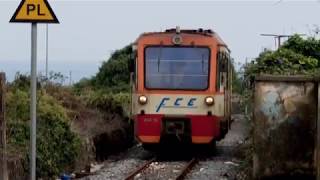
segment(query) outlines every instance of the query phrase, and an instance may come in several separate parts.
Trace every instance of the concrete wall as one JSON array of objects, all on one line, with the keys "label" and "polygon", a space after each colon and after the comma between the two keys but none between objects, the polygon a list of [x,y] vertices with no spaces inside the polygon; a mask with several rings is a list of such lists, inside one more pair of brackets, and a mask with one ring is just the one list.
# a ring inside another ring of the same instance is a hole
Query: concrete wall
[{"label": "concrete wall", "polygon": [[318,91],[318,84],[315,79],[306,77],[262,76],[255,79],[254,98],[254,106],[253,119],[254,123],[253,140],[254,145],[253,164],[253,174],[255,178],[259,178],[269,176],[305,174],[306,175],[315,175],[315,143],[317,115]]}]

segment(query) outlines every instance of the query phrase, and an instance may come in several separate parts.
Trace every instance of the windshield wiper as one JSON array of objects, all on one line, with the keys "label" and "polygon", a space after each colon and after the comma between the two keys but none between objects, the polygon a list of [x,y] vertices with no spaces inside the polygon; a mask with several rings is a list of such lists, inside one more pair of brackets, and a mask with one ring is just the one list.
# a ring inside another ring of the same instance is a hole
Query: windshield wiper
[{"label": "windshield wiper", "polygon": [[162,51],[162,47],[161,45],[159,49],[158,62],[157,60],[158,68],[158,73],[160,68],[160,63]]},{"label": "windshield wiper", "polygon": [[202,63],[202,71],[204,74],[204,54],[202,54],[202,61],[201,59]]}]

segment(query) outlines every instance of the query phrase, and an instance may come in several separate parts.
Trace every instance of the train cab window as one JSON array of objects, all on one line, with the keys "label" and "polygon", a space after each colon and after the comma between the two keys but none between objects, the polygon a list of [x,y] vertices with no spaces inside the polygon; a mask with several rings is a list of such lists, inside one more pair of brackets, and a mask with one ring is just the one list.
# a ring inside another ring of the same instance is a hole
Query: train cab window
[{"label": "train cab window", "polygon": [[205,47],[183,47],[155,46],[157,47],[152,46],[145,49],[145,87],[149,89],[164,89],[173,90],[177,89],[190,90],[204,90],[208,88],[209,84],[209,66],[210,52],[209,48]]},{"label": "train cab window", "polygon": [[219,51],[217,55],[217,77],[216,90],[219,92],[223,92],[226,87],[227,84],[226,84],[228,76],[228,71],[229,59],[229,54],[227,52]]}]

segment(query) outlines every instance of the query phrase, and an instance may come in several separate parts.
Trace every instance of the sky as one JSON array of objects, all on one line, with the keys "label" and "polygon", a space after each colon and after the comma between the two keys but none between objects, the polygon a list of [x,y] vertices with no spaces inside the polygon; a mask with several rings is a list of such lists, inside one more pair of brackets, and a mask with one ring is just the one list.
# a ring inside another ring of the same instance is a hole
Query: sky
[{"label": "sky", "polygon": [[[237,64],[242,63],[257,56],[264,48],[275,49],[275,42],[273,38],[261,36],[262,33],[288,34],[298,33],[312,35],[312,31],[320,22],[320,1],[287,1],[283,0],[257,1],[184,1],[180,0],[176,1],[129,1],[59,0],[48,0],[51,6],[59,20],[60,24],[49,24],[49,71],[60,72],[66,76],[72,71],[72,81],[75,82],[84,77],[90,77],[96,74],[101,63],[109,58],[112,52],[125,46],[134,41],[143,32],[163,31],[168,28],[173,28],[179,25],[181,29],[196,29],[200,28],[211,29],[220,35],[229,47]],[[0,0],[0,71],[6,72],[8,81],[13,80],[15,72],[30,73],[30,63],[31,25],[23,23],[8,23],[20,1],[18,0]],[[38,73],[44,74],[45,68],[45,39],[46,25],[38,24]]]}]

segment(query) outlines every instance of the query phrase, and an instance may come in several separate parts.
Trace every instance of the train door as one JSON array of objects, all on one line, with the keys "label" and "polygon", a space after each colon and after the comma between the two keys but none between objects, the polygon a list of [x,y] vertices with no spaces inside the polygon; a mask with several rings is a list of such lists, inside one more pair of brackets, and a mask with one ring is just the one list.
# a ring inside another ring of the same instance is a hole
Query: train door
[{"label": "train door", "polygon": [[128,68],[130,72],[130,105],[131,103],[130,110],[130,119],[131,119],[133,115],[134,103],[133,101],[135,93],[136,93],[138,77],[137,79],[137,49],[136,45],[132,45],[132,51],[130,55],[128,64]]},{"label": "train door", "polygon": [[227,132],[230,127],[231,111],[231,81],[232,77],[231,72],[231,65],[229,51],[226,47],[222,46],[220,46],[217,56],[217,92],[225,94],[224,95],[224,117],[221,121],[221,133],[223,137]]}]

